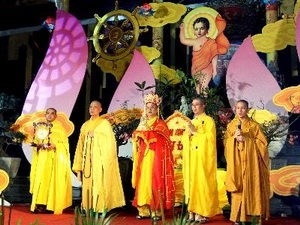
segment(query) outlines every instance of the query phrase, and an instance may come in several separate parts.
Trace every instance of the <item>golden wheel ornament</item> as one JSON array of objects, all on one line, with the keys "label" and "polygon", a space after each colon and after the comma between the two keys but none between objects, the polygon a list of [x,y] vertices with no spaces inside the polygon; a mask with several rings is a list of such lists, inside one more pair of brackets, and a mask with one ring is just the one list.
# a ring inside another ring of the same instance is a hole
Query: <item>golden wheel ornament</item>
[{"label": "golden wheel ornament", "polygon": [[98,54],[93,60],[94,61],[101,57],[108,60],[113,61],[123,58],[129,54],[135,47],[138,39],[139,33],[139,25],[137,19],[130,12],[123,10],[114,10],[102,17],[100,17],[96,14],[94,15],[98,22],[94,29],[93,35],[90,39],[93,43],[95,50]]}]

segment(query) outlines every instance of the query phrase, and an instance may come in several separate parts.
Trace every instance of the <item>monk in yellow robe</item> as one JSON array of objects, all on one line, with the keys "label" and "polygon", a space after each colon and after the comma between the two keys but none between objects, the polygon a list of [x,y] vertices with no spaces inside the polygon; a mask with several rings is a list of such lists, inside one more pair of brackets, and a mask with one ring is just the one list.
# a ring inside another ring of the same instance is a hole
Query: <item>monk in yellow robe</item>
[{"label": "monk in yellow robe", "polygon": [[170,138],[170,132],[165,121],[159,118],[159,104],[161,103],[161,99],[155,93],[149,93],[144,100],[145,106],[144,115],[139,126],[132,136],[133,148],[133,160],[132,183],[135,193],[133,201],[133,206],[137,207],[138,211],[137,219],[153,218],[152,220],[157,221],[161,219],[161,214],[164,209],[169,209],[173,206],[175,190],[174,171],[174,166],[172,154],[172,146]]},{"label": "monk in yellow robe", "polygon": [[203,98],[196,96],[192,102],[192,108],[194,116],[189,126],[191,136],[183,135],[183,145],[188,147],[183,148],[183,168],[184,190],[190,222],[194,221],[203,223],[207,222],[210,217],[220,213],[218,192],[217,175],[217,160],[216,137],[216,127],[213,118],[209,116],[205,113],[205,101]]},{"label": "monk in yellow robe", "polygon": [[97,101],[92,101],[89,108],[89,112],[92,117],[82,125],[78,142],[76,148],[72,170],[77,173],[78,179],[82,181],[82,209],[87,210],[92,209],[96,212],[102,213],[103,212],[115,208],[125,206],[125,201],[121,179],[119,168],[116,143],[115,137],[111,125],[108,120],[100,117],[99,115],[102,110],[101,102]]},{"label": "monk in yellow robe", "polygon": [[239,100],[235,105],[236,116],[228,125],[224,138],[225,156],[227,163],[227,175],[225,183],[227,189],[231,194],[231,209],[230,220],[240,225],[243,222],[251,222],[253,217],[263,217],[267,219],[269,215],[270,182],[269,179],[269,156],[267,146],[267,140],[259,124],[251,119],[247,116],[248,110],[248,102],[244,100]]},{"label": "monk in yellow robe", "polygon": [[32,194],[31,211],[39,213],[43,213],[47,210],[52,211],[56,214],[61,214],[65,208],[72,206],[72,193],[71,172],[71,168],[68,137],[66,131],[60,123],[56,121],[57,113],[56,109],[52,108],[48,108],[45,115],[46,119],[46,122],[38,123],[33,143],[33,156],[31,164],[30,177],[30,193]]}]

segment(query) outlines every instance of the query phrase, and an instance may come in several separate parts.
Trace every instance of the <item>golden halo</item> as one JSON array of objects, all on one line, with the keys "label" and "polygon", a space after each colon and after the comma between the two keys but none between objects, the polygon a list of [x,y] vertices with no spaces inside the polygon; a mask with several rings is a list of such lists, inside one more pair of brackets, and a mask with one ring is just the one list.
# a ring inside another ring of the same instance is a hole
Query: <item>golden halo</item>
[{"label": "golden halo", "polygon": [[0,192],[4,191],[7,187],[9,183],[9,177],[6,171],[5,171],[1,169],[0,170]]},{"label": "golden halo", "polygon": [[213,39],[215,39],[216,38],[218,34],[218,30],[216,26],[215,21],[216,17],[220,14],[217,11],[212,8],[208,7],[199,7],[194,9],[187,14],[183,20],[183,21],[185,25],[185,32],[186,38],[195,38],[193,26],[194,21],[198,18],[200,17],[204,17],[208,19],[210,24],[210,27],[207,36]]},{"label": "golden halo", "polygon": [[[26,138],[25,143],[29,143],[31,142],[34,135],[33,123],[36,122],[41,122],[45,121],[45,110],[39,110],[31,114],[23,114],[16,120],[15,125],[19,126],[18,131],[23,132],[21,133],[26,134]],[[68,137],[72,134],[74,130],[74,126],[73,122],[69,120],[68,116],[63,112],[61,111],[57,111],[57,118],[54,120],[58,122],[65,128]]]}]

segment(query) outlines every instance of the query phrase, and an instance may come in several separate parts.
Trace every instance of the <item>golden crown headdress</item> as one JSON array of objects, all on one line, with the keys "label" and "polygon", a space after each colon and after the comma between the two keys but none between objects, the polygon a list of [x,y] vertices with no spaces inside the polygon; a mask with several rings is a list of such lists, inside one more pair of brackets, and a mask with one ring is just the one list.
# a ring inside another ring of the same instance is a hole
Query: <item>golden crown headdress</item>
[{"label": "golden crown headdress", "polygon": [[162,100],[162,98],[152,92],[151,92],[145,96],[144,99],[144,104],[146,105],[148,103],[152,103],[157,105],[158,107],[161,104]]}]

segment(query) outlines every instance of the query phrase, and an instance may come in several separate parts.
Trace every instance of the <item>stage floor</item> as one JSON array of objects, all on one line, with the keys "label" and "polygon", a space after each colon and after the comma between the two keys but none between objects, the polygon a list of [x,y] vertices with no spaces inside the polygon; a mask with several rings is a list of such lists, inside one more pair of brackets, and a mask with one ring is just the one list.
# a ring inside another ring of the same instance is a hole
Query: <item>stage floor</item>
[{"label": "stage floor", "polygon": [[[63,214],[59,215],[47,214],[38,214],[30,212],[30,204],[16,204],[11,206],[11,211],[9,207],[5,207],[5,211],[4,215],[5,221],[4,225],[27,225],[31,224],[40,225],[75,225],[74,209],[75,208],[71,207],[65,210]],[[135,217],[137,212],[133,209],[129,210],[120,209],[116,209],[112,211],[118,215],[112,222],[111,225],[150,225],[152,224],[150,219],[138,220]],[[272,217],[267,221],[263,221],[263,225],[300,225],[300,218],[286,217],[287,218],[279,217]],[[232,225],[232,223],[221,214],[210,219],[210,221],[206,224],[215,225]],[[167,224],[172,224],[171,222],[173,217],[171,211],[165,212]],[[158,224],[163,224],[161,220]],[[176,213],[179,214],[179,212]]]}]

